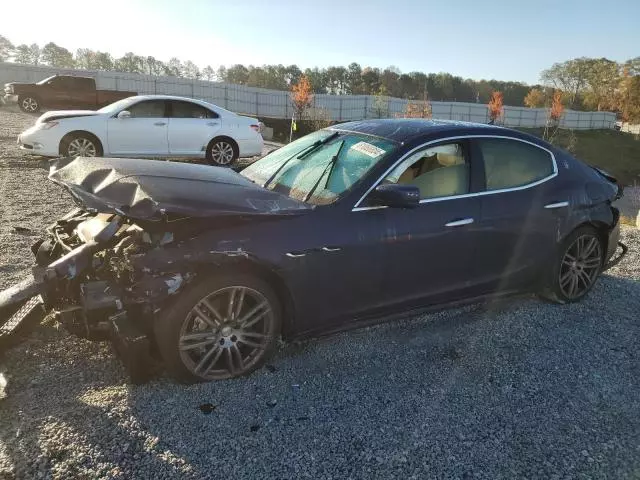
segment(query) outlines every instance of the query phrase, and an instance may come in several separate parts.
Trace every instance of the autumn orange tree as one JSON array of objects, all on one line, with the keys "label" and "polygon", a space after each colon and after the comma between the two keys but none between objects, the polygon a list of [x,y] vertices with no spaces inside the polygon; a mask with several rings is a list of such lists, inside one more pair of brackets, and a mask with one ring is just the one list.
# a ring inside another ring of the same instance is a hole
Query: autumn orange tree
[{"label": "autumn orange tree", "polygon": [[297,83],[292,86],[291,91],[291,99],[294,107],[295,117],[298,119],[302,119],[311,105],[313,101],[313,92],[311,84],[308,77],[306,75],[302,75]]},{"label": "autumn orange tree", "polygon": [[499,118],[503,116],[504,109],[503,104],[503,93],[499,91],[493,91],[490,100],[488,104],[489,120],[489,124],[494,124]]},{"label": "autumn orange tree", "polygon": [[[558,131],[560,120],[564,112],[564,106],[562,102],[563,98],[563,92],[559,90],[555,90],[552,97],[551,105],[548,111],[548,115],[547,120],[543,134],[543,139],[553,143],[553,141]],[[549,129],[553,126],[552,130]]]},{"label": "autumn orange tree", "polygon": [[541,90],[536,88],[532,88],[524,98],[524,103],[527,107],[532,108],[540,108],[544,106],[545,102],[545,95]]}]

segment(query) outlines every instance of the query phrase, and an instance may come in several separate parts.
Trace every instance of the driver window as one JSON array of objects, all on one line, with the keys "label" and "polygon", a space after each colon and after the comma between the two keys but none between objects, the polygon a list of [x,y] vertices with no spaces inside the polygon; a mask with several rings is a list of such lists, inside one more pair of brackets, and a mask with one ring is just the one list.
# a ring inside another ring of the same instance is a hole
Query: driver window
[{"label": "driver window", "polygon": [[383,183],[389,183],[411,185],[418,187],[420,191],[420,199],[445,197],[469,193],[469,167],[464,154],[463,145],[459,143],[452,143],[428,148],[414,154],[401,163],[384,179]]},{"label": "driver window", "polygon": [[131,114],[131,118],[158,118],[165,117],[165,100],[150,100],[148,101],[143,101],[135,104],[131,106],[127,109]]}]

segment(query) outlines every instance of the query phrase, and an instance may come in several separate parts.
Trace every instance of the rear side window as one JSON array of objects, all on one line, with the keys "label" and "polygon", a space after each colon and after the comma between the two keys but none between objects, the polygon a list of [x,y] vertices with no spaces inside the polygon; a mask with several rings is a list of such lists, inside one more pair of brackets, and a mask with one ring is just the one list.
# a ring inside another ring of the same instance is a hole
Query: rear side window
[{"label": "rear side window", "polygon": [[171,101],[171,118],[195,118],[200,119],[217,118],[217,114],[200,105],[194,103],[181,101]]},{"label": "rear side window", "polygon": [[554,173],[553,159],[549,152],[533,145],[515,140],[503,139],[479,139],[478,142],[484,159],[486,186],[487,191],[521,187],[545,179]]}]

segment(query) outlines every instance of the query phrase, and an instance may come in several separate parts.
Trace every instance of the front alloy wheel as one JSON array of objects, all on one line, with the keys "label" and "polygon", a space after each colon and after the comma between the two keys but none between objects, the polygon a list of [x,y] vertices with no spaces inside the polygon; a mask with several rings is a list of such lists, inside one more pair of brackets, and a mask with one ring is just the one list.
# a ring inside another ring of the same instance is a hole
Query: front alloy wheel
[{"label": "front alloy wheel", "polygon": [[22,97],[19,104],[22,110],[27,113],[34,113],[38,111],[40,107],[38,102],[36,98],[30,97]]},{"label": "front alloy wheel", "polygon": [[168,369],[177,378],[185,382],[219,380],[246,375],[264,363],[275,346],[280,330],[280,312],[277,297],[268,284],[258,278],[246,275],[231,275],[218,277],[206,277],[180,294],[175,302],[156,322],[156,338],[160,351]]},{"label": "front alloy wheel", "polygon": [[76,157],[80,156],[85,157],[95,157],[97,153],[97,149],[94,143],[90,140],[86,138],[82,137],[75,137],[68,145],[67,152],[67,156],[72,157]]}]

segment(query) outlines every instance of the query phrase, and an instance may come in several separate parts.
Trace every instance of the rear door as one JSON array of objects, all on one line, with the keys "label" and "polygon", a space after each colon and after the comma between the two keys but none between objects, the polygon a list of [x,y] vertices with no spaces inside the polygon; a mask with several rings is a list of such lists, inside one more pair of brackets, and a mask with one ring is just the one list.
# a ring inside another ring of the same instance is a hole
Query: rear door
[{"label": "rear door", "polygon": [[108,147],[111,155],[133,155],[142,156],[165,155],[169,154],[168,141],[168,121],[166,100],[154,99],[152,100],[143,100],[127,108],[131,115],[130,118],[117,118],[117,114],[107,120],[108,140]]},{"label": "rear door", "polygon": [[507,290],[521,287],[534,279],[544,268],[555,249],[558,224],[567,213],[569,198],[557,198],[551,194],[557,175],[557,166],[552,152],[538,145],[522,140],[507,138],[475,138],[474,147],[483,160],[483,168],[486,187],[481,199],[480,233],[477,246],[478,252],[475,261],[475,268],[487,291]]},{"label": "rear door", "polygon": [[168,102],[169,108],[168,138],[169,154],[184,155],[203,156],[209,142],[221,128],[221,123],[218,114],[213,111],[193,102],[172,100]]}]

